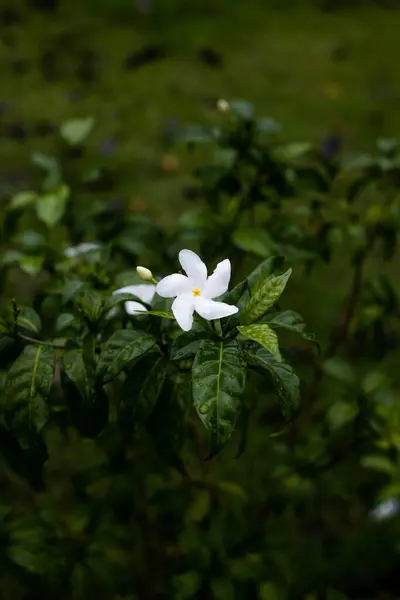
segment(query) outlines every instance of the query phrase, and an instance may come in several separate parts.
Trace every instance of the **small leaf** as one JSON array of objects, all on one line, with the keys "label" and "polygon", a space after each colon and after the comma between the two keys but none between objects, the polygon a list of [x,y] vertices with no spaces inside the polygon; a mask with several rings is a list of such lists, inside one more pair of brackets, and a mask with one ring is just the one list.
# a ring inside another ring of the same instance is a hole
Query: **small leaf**
[{"label": "small leaf", "polygon": [[56,333],[60,333],[69,328],[75,328],[80,326],[80,322],[73,314],[69,313],[61,313],[57,319],[55,326]]},{"label": "small leaf", "polygon": [[34,152],[32,156],[32,161],[38,166],[47,172],[47,177],[45,181],[45,188],[50,189],[60,185],[62,181],[62,173],[60,165],[58,161],[53,157],[40,152]]},{"label": "small leaf", "polygon": [[240,322],[245,325],[253,322],[265,314],[266,311],[277,302],[282,293],[291,274],[292,270],[290,269],[281,275],[267,277],[261,285],[257,285],[257,291],[253,292],[253,295],[242,311],[240,317]]},{"label": "small leaf", "polygon": [[193,401],[200,419],[210,435],[210,457],[216,454],[226,443],[233,433],[241,407],[241,397],[244,390],[246,378],[246,367],[242,360],[241,353],[238,343],[233,340],[223,342],[207,340],[197,353],[192,366],[192,379]]},{"label": "small leaf", "polygon": [[114,378],[123,370],[132,367],[134,363],[150,351],[157,348],[155,339],[147,333],[141,331],[127,330],[116,330],[106,343],[104,347],[97,366],[97,376],[104,382],[110,381]]},{"label": "small leaf", "polygon": [[62,367],[69,380],[75,385],[84,401],[88,402],[91,398],[91,387],[83,356],[83,353],[81,349],[73,349],[66,352],[62,357]]},{"label": "small leaf", "polygon": [[22,271],[33,277],[39,274],[41,271],[44,260],[44,256],[25,256],[20,259],[19,263],[19,267],[20,267]]},{"label": "small leaf", "polygon": [[0,258],[0,267],[6,266],[10,265],[14,263],[18,263],[24,258],[24,254],[19,251],[15,250],[10,250],[3,252]]},{"label": "small leaf", "polygon": [[173,314],[173,313],[165,311],[158,311],[144,310],[142,311],[138,310],[135,312],[159,317],[162,318],[173,319],[175,318]]},{"label": "small leaf", "polygon": [[254,117],[254,106],[250,102],[243,100],[240,99],[236,100],[229,101],[229,110],[237,116],[247,121],[251,121]]},{"label": "small leaf", "polygon": [[279,349],[277,334],[266,324],[252,324],[254,325],[243,326],[239,326],[238,329],[242,335],[251,340],[255,341],[264,347],[280,362],[282,359]]},{"label": "small leaf", "polygon": [[93,117],[86,117],[88,118],[75,119],[69,120],[62,124],[60,129],[60,133],[62,137],[68,144],[72,145],[76,145],[80,144],[85,141],[88,136],[92,130],[94,125],[95,121]]},{"label": "small leaf", "polygon": [[327,415],[327,419],[330,427],[333,430],[339,429],[348,423],[354,420],[358,413],[358,407],[355,405],[348,402],[338,401],[333,404],[328,411]]},{"label": "small leaf", "polygon": [[39,197],[36,204],[37,217],[50,228],[51,228],[58,224],[65,214],[66,204],[70,194],[69,186],[61,185],[59,187],[40,196]]},{"label": "small leaf", "polygon": [[51,389],[55,364],[55,352],[51,346],[27,346],[11,367],[7,375],[5,415],[7,424],[10,429],[16,432],[22,444],[29,443],[30,434],[39,432],[47,422],[48,412],[46,401]]},{"label": "small leaf", "polygon": [[24,329],[37,334],[41,331],[41,321],[39,316],[33,308],[29,307],[22,307],[18,316],[17,321],[17,326]]},{"label": "small leaf", "polygon": [[99,322],[103,315],[105,310],[104,301],[103,296],[98,292],[94,290],[85,290],[76,300],[76,305],[77,307],[87,319],[91,324],[95,324]]},{"label": "small leaf", "polygon": [[395,471],[396,465],[386,457],[381,455],[370,455],[364,456],[361,460],[361,465],[366,468],[368,468],[389,474],[390,475]]},{"label": "small leaf", "polygon": [[289,365],[282,362],[278,362],[266,349],[262,348],[255,353],[250,351],[245,351],[245,357],[249,365],[254,367],[262,373],[266,374],[271,383],[274,390],[278,397],[284,417],[288,420],[291,418],[298,408],[300,399],[300,380]]},{"label": "small leaf", "polygon": [[38,195],[36,192],[30,191],[22,191],[14,195],[8,207],[11,210],[18,210],[24,208],[33,204],[37,201]]}]

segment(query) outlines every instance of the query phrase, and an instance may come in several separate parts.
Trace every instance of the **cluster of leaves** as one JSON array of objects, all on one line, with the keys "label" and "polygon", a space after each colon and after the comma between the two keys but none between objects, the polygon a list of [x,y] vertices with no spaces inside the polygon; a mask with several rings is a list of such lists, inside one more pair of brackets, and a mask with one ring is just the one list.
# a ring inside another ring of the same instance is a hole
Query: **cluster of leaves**
[{"label": "cluster of leaves", "polygon": [[[1,584],[8,598],[136,598],[320,598],[373,598],[380,588],[399,594],[391,576],[398,560],[397,527],[372,521],[369,513],[378,501],[396,497],[400,486],[396,353],[399,329],[400,299],[391,271],[396,267],[400,164],[397,143],[379,139],[376,154],[354,157],[331,156],[311,143],[283,143],[278,125],[270,119],[259,119],[248,102],[221,103],[218,124],[188,127],[179,138],[193,150],[202,144],[208,157],[216,147],[215,160],[198,168],[196,185],[183,191],[190,205],[171,230],[148,218],[110,209],[103,172],[82,173],[65,159],[36,154],[33,161],[45,171],[45,182],[35,190],[18,190],[1,204],[0,310],[0,483],[5,495],[0,498]],[[170,302],[155,295],[151,304],[116,290],[139,282],[134,266],[145,263],[159,277],[176,270],[176,253],[184,247],[197,251],[212,268],[221,258],[231,258],[234,284],[221,300],[239,307],[239,314],[212,323],[196,317],[192,331],[182,332],[173,319]],[[89,118],[63,124],[60,143],[78,156],[94,123]],[[279,303],[293,268],[294,275],[284,297],[285,303],[302,310],[321,336],[321,350],[297,310],[282,309]],[[240,458],[233,469],[228,449],[218,461],[214,458],[234,435]],[[141,315],[127,315],[124,302],[137,299],[148,309]],[[340,560],[327,553],[328,540]]]}]

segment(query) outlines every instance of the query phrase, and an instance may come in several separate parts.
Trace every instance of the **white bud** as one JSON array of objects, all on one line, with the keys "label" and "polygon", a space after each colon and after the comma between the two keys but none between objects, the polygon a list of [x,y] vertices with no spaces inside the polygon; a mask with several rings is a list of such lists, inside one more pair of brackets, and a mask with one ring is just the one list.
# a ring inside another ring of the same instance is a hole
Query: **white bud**
[{"label": "white bud", "polygon": [[141,279],[145,281],[153,281],[153,275],[151,271],[149,269],[142,266],[137,266],[136,270]]},{"label": "white bud", "polygon": [[230,108],[228,101],[224,99],[219,99],[217,103],[217,107],[219,111],[223,112],[227,112]]}]

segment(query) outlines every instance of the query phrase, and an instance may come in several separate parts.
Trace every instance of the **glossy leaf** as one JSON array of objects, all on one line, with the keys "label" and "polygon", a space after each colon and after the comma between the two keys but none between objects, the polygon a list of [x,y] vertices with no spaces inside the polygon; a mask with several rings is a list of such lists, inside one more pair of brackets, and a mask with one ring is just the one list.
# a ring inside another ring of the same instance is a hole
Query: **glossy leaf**
[{"label": "glossy leaf", "polygon": [[155,339],[150,335],[143,331],[127,330],[116,330],[106,343],[104,347],[97,365],[97,375],[101,381],[106,382],[111,380],[117,376],[120,372],[133,366],[135,362],[141,358],[150,351],[157,348]]},{"label": "glossy leaf", "polygon": [[192,381],[193,401],[200,419],[210,435],[210,456],[214,455],[224,446],[231,436],[235,428],[237,419],[241,409],[241,397],[244,390],[246,378],[246,366],[242,359],[240,348],[236,341],[215,341],[207,340],[196,354],[192,368]]},{"label": "glossy leaf", "polygon": [[208,331],[193,329],[193,330],[180,334],[173,342],[171,346],[170,355],[171,360],[176,361],[182,361],[194,357],[196,353],[204,342],[204,341],[210,337],[210,332]]},{"label": "glossy leaf", "polygon": [[99,322],[103,315],[105,310],[104,301],[103,297],[99,292],[92,290],[87,290],[81,295],[76,299],[76,303],[77,307],[87,319],[91,324],[95,324]]},{"label": "glossy leaf", "polygon": [[26,443],[31,433],[37,433],[45,426],[48,416],[47,399],[49,395],[53,379],[55,364],[55,353],[53,347],[42,345],[38,346],[27,346],[11,367],[7,375],[6,390],[6,421],[9,428],[16,432],[22,444]]},{"label": "glossy leaf", "polygon": [[257,285],[257,290],[253,291],[253,295],[241,312],[240,321],[243,324],[248,324],[252,323],[264,315],[268,309],[272,307],[278,300],[282,293],[291,274],[292,270],[288,269],[283,275],[267,277],[262,284]]},{"label": "glossy leaf", "polygon": [[271,275],[277,270],[283,269],[282,268],[285,260],[283,256],[275,256],[268,258],[259,264],[251,273],[247,278],[248,284],[253,294],[257,291],[260,286],[264,283],[265,279]]},{"label": "glossy leaf", "polygon": [[254,325],[243,326],[239,326],[238,329],[242,335],[251,340],[255,341],[264,347],[280,362],[282,359],[279,349],[277,334],[266,324],[252,324]]},{"label": "glossy leaf", "polygon": [[292,310],[284,310],[286,311],[277,312],[265,315],[262,320],[263,322],[267,322],[271,328],[282,328],[299,333],[303,338],[318,345],[314,334],[308,331],[307,330],[307,326],[300,314]]},{"label": "glossy leaf", "polygon": [[78,328],[81,324],[79,320],[71,313],[61,313],[57,319],[55,326],[56,333],[60,333],[67,329],[72,328]]},{"label": "glossy leaf", "polygon": [[91,396],[91,387],[82,351],[81,349],[71,349],[63,354],[62,359],[62,368],[70,381],[75,385],[84,401],[89,401]]},{"label": "glossy leaf", "polygon": [[255,368],[268,377],[276,394],[277,394],[284,417],[289,420],[297,410],[300,402],[300,380],[289,365],[285,363],[277,361],[268,350],[262,348],[255,352],[251,351],[245,351],[245,357],[249,365]]}]

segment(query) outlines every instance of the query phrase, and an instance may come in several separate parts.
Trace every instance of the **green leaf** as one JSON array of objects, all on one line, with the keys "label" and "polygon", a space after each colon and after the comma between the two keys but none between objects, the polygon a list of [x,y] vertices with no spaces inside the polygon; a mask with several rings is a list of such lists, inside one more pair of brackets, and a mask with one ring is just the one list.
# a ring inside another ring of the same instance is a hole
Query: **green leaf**
[{"label": "green leaf", "polygon": [[226,443],[233,433],[241,407],[241,397],[244,390],[246,378],[246,367],[242,359],[240,348],[237,342],[233,340],[227,341],[215,341],[207,340],[197,353],[192,366],[192,381],[193,401],[200,419],[210,435],[210,457],[218,452]]},{"label": "green leaf", "polygon": [[357,376],[355,371],[350,363],[338,357],[333,357],[324,361],[322,368],[323,372],[327,375],[349,386],[354,386],[357,382]]},{"label": "green leaf", "polygon": [[238,329],[242,335],[251,340],[255,341],[264,347],[280,362],[282,359],[279,349],[277,334],[266,324],[252,324],[254,325],[243,326],[239,326]]},{"label": "green leaf", "polygon": [[265,229],[258,227],[244,227],[236,230],[232,235],[232,240],[235,246],[242,250],[256,255],[263,258],[270,257],[276,248],[276,245]]},{"label": "green leaf", "polygon": [[250,102],[240,99],[229,101],[229,110],[237,116],[243,119],[249,121],[254,118],[254,106]]},{"label": "green leaf", "polygon": [[97,375],[104,383],[113,379],[123,370],[132,367],[136,361],[152,350],[156,350],[157,348],[155,339],[145,332],[132,330],[116,330],[106,343],[104,347],[97,366]]},{"label": "green leaf", "polygon": [[121,392],[121,402],[119,408],[119,416],[123,426],[133,432],[139,426],[146,422],[155,407],[161,391],[166,375],[165,357],[152,353],[146,356],[128,373]]},{"label": "green leaf", "polygon": [[24,254],[19,251],[15,250],[9,250],[3,252],[0,258],[0,267],[6,266],[10,265],[14,263],[18,263],[24,258]]},{"label": "green leaf", "polygon": [[262,322],[267,322],[270,327],[275,328],[282,328],[299,333],[303,338],[318,345],[319,346],[314,334],[308,331],[307,330],[307,326],[300,314],[291,310],[286,310],[284,311],[267,314],[262,318]]},{"label": "green leaf", "polygon": [[40,152],[34,152],[32,156],[32,160],[34,163],[45,171],[46,171],[47,175],[44,186],[46,189],[50,189],[60,185],[62,181],[62,173],[60,165],[58,161],[53,157]]},{"label": "green leaf", "polygon": [[283,266],[285,260],[283,256],[275,256],[266,259],[257,266],[247,278],[248,284],[253,294],[262,286],[266,278],[273,274],[277,270],[281,270]]},{"label": "green leaf", "polygon": [[36,204],[37,217],[50,228],[52,228],[60,222],[64,216],[67,202],[70,194],[70,189],[65,185],[60,185],[59,187],[40,196],[39,197]]},{"label": "green leaf", "polygon": [[55,351],[51,346],[27,346],[9,370],[6,383],[6,397],[5,416],[8,427],[16,432],[22,444],[27,444],[31,434],[39,432],[46,424],[48,417],[48,410],[46,401],[51,389],[55,364]]},{"label": "green leaf", "polygon": [[135,312],[140,313],[155,316],[162,318],[173,319],[175,318],[173,314],[173,313],[165,311],[158,311],[144,310],[142,311],[138,310]]},{"label": "green leaf", "polygon": [[44,260],[44,256],[23,256],[19,261],[19,266],[24,272],[33,277],[39,274],[41,271]]},{"label": "green leaf", "polygon": [[257,285],[257,291],[253,292],[253,295],[242,311],[240,317],[240,322],[245,325],[253,322],[265,314],[266,311],[277,302],[282,293],[291,274],[292,270],[290,269],[281,275],[267,277],[261,285]]},{"label": "green leaf", "polygon": [[174,371],[170,372],[165,380],[157,403],[147,423],[147,429],[160,456],[163,459],[172,466],[176,467],[182,474],[186,474],[180,455],[184,439],[184,423],[191,407],[191,378],[189,373]]},{"label": "green leaf", "polygon": [[38,195],[36,192],[30,191],[22,191],[14,195],[8,207],[11,210],[18,210],[24,208],[33,204],[37,201]]},{"label": "green leaf", "polygon": [[98,292],[94,290],[85,290],[76,300],[76,305],[78,310],[85,316],[89,323],[94,324],[98,323],[101,319],[104,313],[105,309],[103,296]]},{"label": "green leaf", "polygon": [[94,125],[95,121],[93,117],[89,117],[85,118],[77,119],[72,119],[67,121],[61,125],[60,129],[60,133],[62,137],[68,144],[72,145],[76,145],[80,144],[85,141],[88,136],[92,130]]},{"label": "green leaf", "polygon": [[22,307],[18,316],[17,321],[17,326],[24,329],[37,334],[41,331],[41,321],[39,316],[33,308],[29,307]]},{"label": "green leaf", "polygon": [[348,423],[354,420],[358,413],[358,407],[355,405],[348,402],[338,401],[333,404],[330,408],[327,413],[327,418],[330,428],[333,430],[339,429]]},{"label": "green leaf", "polygon": [[170,358],[174,361],[182,361],[194,357],[196,353],[204,342],[204,340],[210,338],[210,332],[193,330],[180,334],[172,343],[170,351]]},{"label": "green leaf", "polygon": [[288,421],[297,410],[300,402],[300,380],[289,365],[282,362],[278,362],[266,349],[262,348],[255,352],[245,351],[245,357],[249,365],[252,366],[267,376],[274,390],[278,397],[283,415]]},{"label": "green leaf", "polygon": [[361,460],[361,465],[366,468],[368,468],[389,474],[390,476],[396,470],[396,466],[389,458],[382,455],[370,455],[364,456]]},{"label": "green leaf", "polygon": [[83,351],[80,349],[72,349],[63,354],[61,363],[62,367],[70,382],[75,385],[84,401],[89,402],[91,398],[91,386],[85,363],[83,356]]},{"label": "green leaf", "polygon": [[56,320],[55,329],[57,333],[63,332],[65,329],[72,328],[76,328],[80,326],[80,322],[73,314],[69,313],[61,313]]}]

